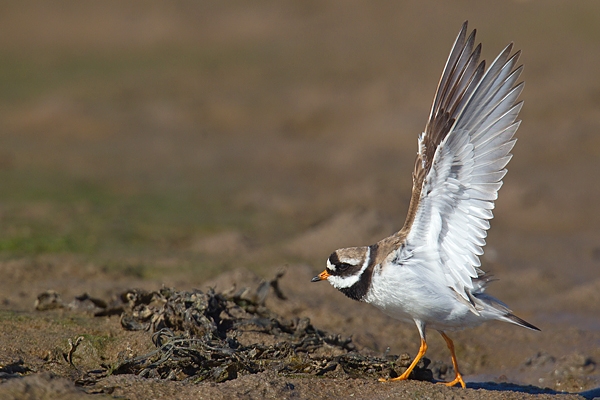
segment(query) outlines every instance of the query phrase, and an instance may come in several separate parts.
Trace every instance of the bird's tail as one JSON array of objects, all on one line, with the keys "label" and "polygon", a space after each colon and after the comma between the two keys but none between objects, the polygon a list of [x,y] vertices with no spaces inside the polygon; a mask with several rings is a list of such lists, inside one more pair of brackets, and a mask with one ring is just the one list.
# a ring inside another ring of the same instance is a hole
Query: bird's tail
[{"label": "bird's tail", "polygon": [[537,331],[541,331],[540,329],[524,320],[517,316],[509,312],[504,315],[502,319],[504,320],[529,329]]},{"label": "bird's tail", "polygon": [[475,298],[486,306],[482,312],[487,311],[490,319],[496,319],[515,324],[536,331],[540,331],[540,329],[512,313],[508,306],[499,300],[485,293],[479,292],[474,294]]}]

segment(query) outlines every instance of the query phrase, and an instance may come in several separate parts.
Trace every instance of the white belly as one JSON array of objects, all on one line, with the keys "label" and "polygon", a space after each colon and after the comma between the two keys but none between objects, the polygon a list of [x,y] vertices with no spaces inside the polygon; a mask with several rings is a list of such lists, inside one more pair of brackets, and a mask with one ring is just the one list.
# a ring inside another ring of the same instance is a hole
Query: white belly
[{"label": "white belly", "polygon": [[445,284],[444,280],[434,276],[428,276],[426,270],[419,269],[418,273],[412,268],[406,268],[402,266],[389,266],[382,269],[376,267],[371,284],[371,288],[364,300],[380,309],[386,314],[396,319],[404,321],[420,321],[435,329],[444,330],[450,330],[479,325],[486,319],[477,315],[463,302],[457,299],[457,295]]}]

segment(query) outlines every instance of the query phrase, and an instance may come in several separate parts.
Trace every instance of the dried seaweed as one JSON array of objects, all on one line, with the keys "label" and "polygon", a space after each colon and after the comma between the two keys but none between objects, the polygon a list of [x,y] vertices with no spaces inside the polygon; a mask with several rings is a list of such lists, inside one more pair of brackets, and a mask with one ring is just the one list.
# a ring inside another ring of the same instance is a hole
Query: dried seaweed
[{"label": "dried seaweed", "polygon": [[[277,283],[283,274],[279,274],[272,280],[263,282],[255,289],[243,289],[217,293],[213,289],[206,292],[198,290],[182,291],[166,288],[156,291],[128,290],[108,303],[82,295],[69,308],[87,310],[93,305],[96,316],[121,314],[121,326],[128,330],[141,330],[151,332],[155,350],[137,357],[121,359],[111,365],[105,365],[108,374],[131,374],[160,379],[222,382],[246,374],[252,374],[268,370],[285,375],[309,374],[314,376],[391,377],[399,375],[410,365],[409,355],[374,357],[359,353],[349,337],[329,333],[314,327],[308,318],[283,318],[265,306],[265,299],[271,291],[280,299],[285,299]],[[424,359],[411,374],[414,379],[433,380],[432,372],[427,367],[430,360]]]}]

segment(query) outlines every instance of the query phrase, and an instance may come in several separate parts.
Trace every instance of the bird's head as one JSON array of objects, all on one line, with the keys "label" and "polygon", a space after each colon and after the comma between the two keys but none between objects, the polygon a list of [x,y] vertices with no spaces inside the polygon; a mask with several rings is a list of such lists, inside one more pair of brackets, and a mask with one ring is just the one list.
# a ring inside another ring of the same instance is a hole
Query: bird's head
[{"label": "bird's head", "polygon": [[360,300],[363,298],[370,283],[370,276],[363,276],[371,263],[372,255],[372,246],[340,249],[331,254],[327,261],[327,266],[325,270],[310,280],[316,282],[326,280],[334,287],[353,299]]}]

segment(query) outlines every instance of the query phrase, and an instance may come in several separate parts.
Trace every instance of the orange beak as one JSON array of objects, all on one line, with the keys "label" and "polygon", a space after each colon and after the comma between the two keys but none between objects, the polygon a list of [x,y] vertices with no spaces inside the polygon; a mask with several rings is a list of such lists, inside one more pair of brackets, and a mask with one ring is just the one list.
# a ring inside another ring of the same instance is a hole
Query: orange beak
[{"label": "orange beak", "polygon": [[311,282],[316,282],[324,280],[328,280],[326,279],[331,275],[326,271],[328,270],[324,270],[323,272],[311,279]]}]

